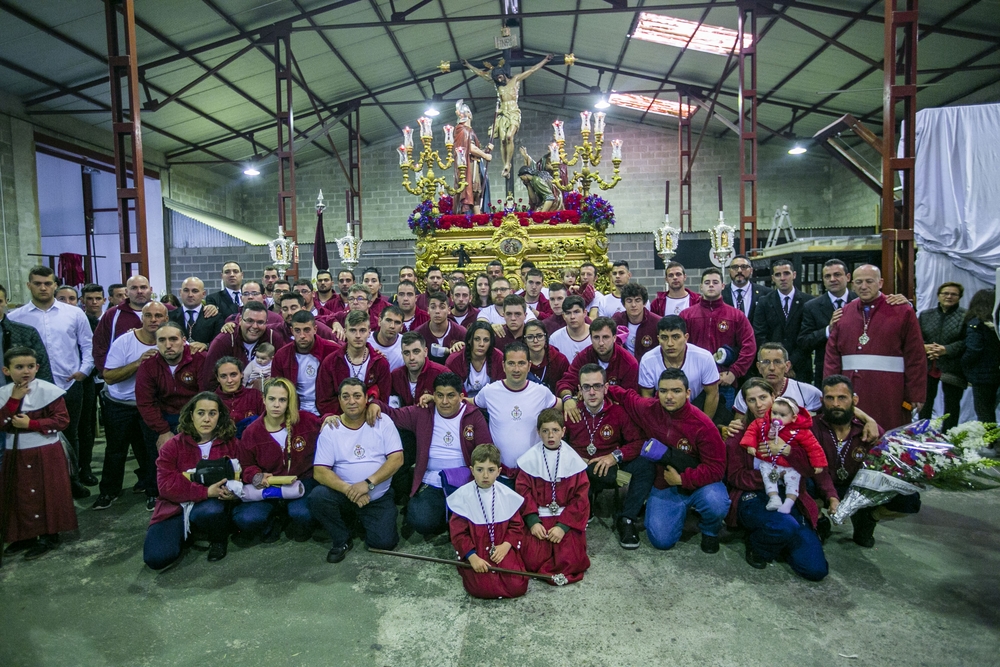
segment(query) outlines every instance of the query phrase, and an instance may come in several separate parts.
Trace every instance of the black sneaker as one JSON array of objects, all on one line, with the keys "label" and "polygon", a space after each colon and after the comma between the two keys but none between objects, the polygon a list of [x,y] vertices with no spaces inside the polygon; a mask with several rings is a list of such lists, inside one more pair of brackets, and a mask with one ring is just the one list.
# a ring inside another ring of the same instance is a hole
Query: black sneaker
[{"label": "black sneaker", "polygon": [[208,552],[207,558],[208,562],[218,562],[226,557],[228,549],[228,540],[223,541],[211,542]]},{"label": "black sneaker", "polygon": [[754,552],[754,551],[748,542],[746,548],[746,555],[745,553],[746,562],[752,567],[756,569],[762,570],[767,567],[767,562]]},{"label": "black sneaker", "polygon": [[118,497],[118,494],[112,495],[101,493],[90,508],[93,510],[101,510],[108,509]]},{"label": "black sneaker", "polygon": [[711,536],[703,534],[701,541],[701,549],[704,553],[713,554],[717,553],[720,548],[720,541],[718,536]]},{"label": "black sneaker", "polygon": [[622,548],[631,550],[639,548],[640,542],[635,526],[634,521],[625,517],[619,517],[616,526],[619,538],[619,543]]},{"label": "black sneaker", "polygon": [[33,546],[25,551],[24,560],[29,561],[39,558],[55,548],[58,544],[58,537],[53,535],[43,535],[38,538]]},{"label": "black sneaker", "polygon": [[37,538],[33,538],[29,539],[21,540],[12,543],[3,551],[4,555],[9,556],[22,552],[34,546],[37,542]]},{"label": "black sneaker", "polygon": [[818,536],[822,544],[826,544],[825,543],[832,533],[832,524],[830,519],[825,516],[820,516],[817,521],[816,530]]},{"label": "black sneaker", "polygon": [[332,548],[328,553],[327,558],[327,563],[338,563],[344,560],[346,553],[353,548],[353,540],[349,539],[347,543],[341,546]]},{"label": "black sneaker", "polygon": [[91,491],[77,480],[71,480],[71,489],[72,499],[79,500],[87,498],[91,496]]},{"label": "black sneaker", "polygon": [[157,497],[146,497],[146,510],[149,512],[154,512],[155,508]]}]

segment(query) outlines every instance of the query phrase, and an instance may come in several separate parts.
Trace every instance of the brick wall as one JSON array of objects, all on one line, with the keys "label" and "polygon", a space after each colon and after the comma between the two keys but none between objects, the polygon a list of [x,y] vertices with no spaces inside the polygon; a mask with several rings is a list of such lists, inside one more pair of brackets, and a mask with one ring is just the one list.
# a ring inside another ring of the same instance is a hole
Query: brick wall
[{"label": "brick wall", "polygon": [[201,248],[172,249],[169,260],[171,289],[173,293],[178,294],[183,281],[189,276],[196,276],[204,280],[207,292],[218,291],[221,287],[221,268],[225,262],[234,259],[240,263],[244,271],[245,277],[261,277],[264,267],[271,263],[267,247],[246,246],[241,248],[213,248],[209,247]]}]

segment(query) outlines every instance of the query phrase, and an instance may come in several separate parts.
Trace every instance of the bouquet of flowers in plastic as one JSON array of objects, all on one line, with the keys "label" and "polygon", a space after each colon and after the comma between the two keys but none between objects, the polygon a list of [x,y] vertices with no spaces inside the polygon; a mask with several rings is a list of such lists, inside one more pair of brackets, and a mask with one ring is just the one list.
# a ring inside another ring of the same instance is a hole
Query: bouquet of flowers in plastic
[{"label": "bouquet of flowers in plastic", "polygon": [[834,523],[840,524],[860,509],[881,505],[897,494],[912,494],[927,486],[951,490],[976,490],[1000,486],[1000,462],[982,458],[977,449],[1000,439],[1000,426],[970,421],[945,433],[940,432],[941,419],[921,420],[885,433],[881,439],[870,451],[835,513],[831,517]]},{"label": "bouquet of flowers in plastic", "polygon": [[580,218],[581,222],[591,225],[599,231],[605,231],[609,225],[615,224],[614,210],[610,203],[598,195],[588,195],[583,201],[580,207]]},{"label": "bouquet of flowers in plastic", "polygon": [[441,214],[434,214],[434,204],[429,200],[423,200],[412,212],[408,219],[408,224],[413,233],[426,233],[437,228],[437,221]]}]

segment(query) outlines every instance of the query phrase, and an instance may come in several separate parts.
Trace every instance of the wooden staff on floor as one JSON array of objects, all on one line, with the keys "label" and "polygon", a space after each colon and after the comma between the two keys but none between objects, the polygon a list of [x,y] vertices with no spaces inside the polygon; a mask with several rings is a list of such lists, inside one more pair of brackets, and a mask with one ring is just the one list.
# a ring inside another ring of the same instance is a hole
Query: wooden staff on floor
[{"label": "wooden staff on floor", "polygon": [[[367,549],[374,553],[418,560],[467,568],[472,568],[472,565],[464,561],[452,560],[372,548]],[[508,569],[489,566],[488,571],[493,572],[521,576],[538,579],[560,586],[564,585],[568,583],[565,575],[561,573],[553,575]]]}]

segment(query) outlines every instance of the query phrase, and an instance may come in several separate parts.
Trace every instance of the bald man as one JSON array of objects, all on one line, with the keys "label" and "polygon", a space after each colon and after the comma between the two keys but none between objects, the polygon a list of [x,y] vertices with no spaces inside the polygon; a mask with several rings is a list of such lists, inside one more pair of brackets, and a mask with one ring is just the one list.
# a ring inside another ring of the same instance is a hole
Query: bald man
[{"label": "bald man", "polygon": [[858,398],[857,406],[866,412],[886,431],[912,422],[912,411],[920,409],[925,401],[927,364],[920,327],[916,314],[910,305],[890,305],[881,291],[883,282],[879,267],[864,264],[853,272],[853,287],[859,298],[844,306],[841,318],[831,326],[825,354],[824,377],[841,373],[851,380]]},{"label": "bald man", "polygon": [[224,318],[216,312],[214,316],[210,316],[206,313],[207,307],[202,305],[206,294],[203,280],[193,276],[185,279],[182,284],[179,294],[181,307],[169,312],[168,319],[180,325],[186,333],[187,340],[199,342],[208,346],[219,333],[224,322]]}]

